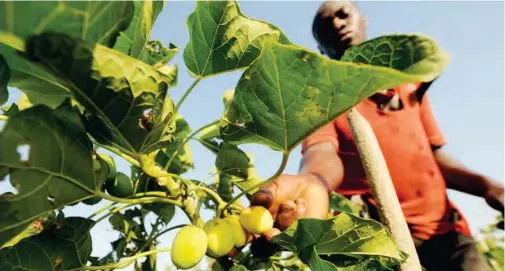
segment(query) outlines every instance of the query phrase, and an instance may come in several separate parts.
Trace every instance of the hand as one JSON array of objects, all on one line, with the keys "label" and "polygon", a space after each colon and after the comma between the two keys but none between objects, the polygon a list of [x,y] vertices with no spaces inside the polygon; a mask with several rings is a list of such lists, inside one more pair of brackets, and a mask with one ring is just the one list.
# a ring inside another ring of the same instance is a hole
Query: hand
[{"label": "hand", "polygon": [[[504,212],[504,191],[503,187],[499,186],[496,186],[489,190],[488,194],[486,195],[485,199],[489,206],[498,211],[502,213],[503,216]],[[497,224],[498,228],[503,230],[504,228],[504,221],[502,221]]]},{"label": "hand", "polygon": [[275,221],[274,228],[263,234],[268,240],[288,227],[299,218],[312,218],[327,219],[329,210],[329,194],[328,187],[325,182],[314,175],[310,174],[301,174],[299,175],[282,175],[274,181],[267,185],[260,188],[258,192],[254,194],[251,200],[251,205],[259,205],[268,209],[271,213]]}]

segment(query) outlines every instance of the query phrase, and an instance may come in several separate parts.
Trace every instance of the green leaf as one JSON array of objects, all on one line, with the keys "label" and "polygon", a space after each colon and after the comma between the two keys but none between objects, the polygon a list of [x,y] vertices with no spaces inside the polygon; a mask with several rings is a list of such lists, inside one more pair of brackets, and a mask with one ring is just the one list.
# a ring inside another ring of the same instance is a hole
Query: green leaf
[{"label": "green leaf", "polygon": [[141,56],[140,54],[139,59],[148,64],[152,65],[156,67],[161,67],[165,65],[170,61],[171,61],[176,54],[179,50],[178,47],[171,43],[170,42],[169,47],[165,47],[161,42],[157,40],[153,40],[148,42],[145,46],[145,50],[143,50]]},{"label": "green leaf", "polygon": [[[373,220],[363,219],[356,216],[345,213],[341,214],[331,219],[323,220],[308,218],[300,219],[279,235],[273,238],[272,242],[280,246],[297,254],[297,256],[313,270],[334,270],[338,267],[344,267],[349,266],[370,258],[380,259],[390,265],[394,265],[403,262],[406,255],[399,250],[390,236],[386,228],[378,222]],[[327,257],[327,259],[322,259],[322,256]]]},{"label": "green leaf", "polygon": [[330,198],[330,203],[329,201],[331,211],[335,211],[349,213],[358,216],[360,212],[361,208],[356,204],[342,195],[338,193],[334,192],[332,192]]},{"label": "green leaf", "polygon": [[240,178],[247,178],[250,159],[245,153],[236,146],[231,144],[226,143],[222,143],[218,154],[216,158],[215,165],[219,172],[239,177]]},{"label": "green leaf", "polygon": [[167,224],[171,221],[175,214],[175,206],[173,205],[168,204],[164,203],[151,203],[153,204],[148,204],[144,205],[144,208],[151,211],[155,214],[160,217],[162,222],[166,224]]},{"label": "green leaf", "polygon": [[262,42],[269,39],[278,40],[283,43],[291,43],[278,28],[265,22],[249,18],[243,15],[235,1],[229,0],[227,1],[197,1],[196,8],[188,17],[186,23],[189,30],[190,40],[186,46],[183,54],[185,63],[190,72],[195,76],[200,77],[206,77],[243,68],[251,64],[259,56],[262,46]]},{"label": "green leaf", "polygon": [[[221,133],[224,140],[233,144],[260,143],[278,151],[289,152],[305,138],[321,127],[347,111],[377,91],[410,82],[431,81],[441,72],[446,63],[445,59],[441,58],[442,54],[431,39],[420,36],[404,35],[404,39],[410,39],[417,47],[408,42],[399,43],[397,48],[392,47],[388,54],[380,52],[395,61],[390,61],[391,68],[331,60],[301,47],[271,42],[263,48],[261,55],[244,73],[240,79],[236,88],[231,106],[222,118],[223,125]],[[375,46],[381,49],[384,41],[395,40],[398,36],[384,38],[383,43],[366,43],[357,47]],[[411,49],[421,47],[431,47],[433,50],[420,50],[415,52]],[[362,54],[373,59],[374,55],[365,55],[370,51],[364,50]],[[411,54],[402,53],[406,51]]]},{"label": "green leaf", "polygon": [[2,55],[0,55],[0,106],[4,104],[8,101],[9,95],[9,93],[7,87],[10,76],[10,70],[7,63]]},{"label": "green leaf", "polygon": [[32,35],[48,31],[53,31],[66,34],[89,41],[109,46],[113,45],[119,32],[127,28],[133,16],[133,4],[129,1],[99,1],[95,2],[77,1],[52,1],[48,2],[32,1],[0,1],[0,42],[9,46],[0,46],[0,54],[4,56],[11,71],[11,78],[9,86],[18,88],[26,93],[33,104],[46,104],[54,108],[60,104],[65,98],[72,95],[65,86],[55,77],[39,67],[35,66],[25,59],[19,57],[16,50],[23,51],[23,48],[15,45]]},{"label": "green leaf", "polygon": [[[32,221],[47,211],[63,207],[68,204],[80,201],[91,194],[95,187],[91,154],[92,148],[79,117],[68,102],[61,105],[58,109],[54,110],[42,105],[32,107],[10,116],[0,136],[0,168],[8,169],[12,186],[17,189],[17,194],[0,198],[0,245],[18,233]],[[22,153],[24,148],[26,157],[22,157],[18,150],[19,146]]]},{"label": "green leaf", "polygon": [[[42,66],[65,81],[77,101],[86,109],[85,118],[86,130],[101,144],[116,148],[124,153],[137,158],[139,153],[149,153],[163,145],[167,144],[173,140],[173,131],[172,120],[174,104],[166,95],[168,89],[172,83],[171,78],[159,72],[151,66],[109,48],[59,34],[45,33],[28,39],[25,56],[34,62]],[[145,127],[139,124],[144,117],[144,112],[153,109],[157,100],[165,101],[161,116],[153,116],[156,127]]]},{"label": "green leaf", "polygon": [[[192,159],[191,150],[188,142],[181,147],[184,142],[186,138],[192,131],[185,119],[181,115],[176,115],[175,120],[175,140],[167,146],[159,151],[156,157],[156,163],[167,170],[171,173],[176,174],[182,174],[194,167]],[[176,155],[169,166],[168,162],[174,154]]]},{"label": "green leaf", "polygon": [[230,270],[231,271],[249,271],[245,266],[241,265],[237,265],[233,266]]},{"label": "green leaf", "polygon": [[134,15],[129,26],[125,31],[121,32],[113,48],[119,51],[136,58],[140,56],[146,45],[149,39],[152,29],[157,17],[162,10],[164,5],[164,1],[145,1],[133,0],[134,8]]},{"label": "green leaf", "polygon": [[383,36],[369,40],[357,46],[355,46],[346,51],[341,61],[373,65],[396,69],[410,75],[416,75],[423,78],[417,81],[429,81],[433,80],[441,74],[448,63],[450,59],[449,55],[439,48],[435,40],[425,36],[417,35],[396,34]]},{"label": "green leaf", "polygon": [[92,243],[91,236],[89,232],[94,225],[94,221],[79,217],[68,217],[62,221],[61,225],[57,224],[37,235],[23,240],[14,246],[0,251],[0,269],[5,271],[24,270],[42,271],[51,270],[64,270],[76,268],[86,265],[87,261],[91,254],[92,248]]},{"label": "green leaf", "polygon": [[24,230],[4,244],[0,249],[2,249],[6,247],[10,247],[16,244],[22,240],[31,236],[39,234],[42,230],[56,218],[56,215],[54,211],[50,211],[48,212],[43,214],[39,217],[30,223]]}]

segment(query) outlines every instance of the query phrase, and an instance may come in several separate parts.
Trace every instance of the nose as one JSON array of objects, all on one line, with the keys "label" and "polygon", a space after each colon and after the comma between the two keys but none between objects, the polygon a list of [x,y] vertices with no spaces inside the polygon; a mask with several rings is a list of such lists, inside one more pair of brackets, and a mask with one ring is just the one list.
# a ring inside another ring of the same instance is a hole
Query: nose
[{"label": "nose", "polygon": [[340,18],[336,17],[333,19],[333,23],[334,27],[338,30],[342,30],[341,29],[345,28],[346,24],[347,24],[347,20],[345,19]]}]

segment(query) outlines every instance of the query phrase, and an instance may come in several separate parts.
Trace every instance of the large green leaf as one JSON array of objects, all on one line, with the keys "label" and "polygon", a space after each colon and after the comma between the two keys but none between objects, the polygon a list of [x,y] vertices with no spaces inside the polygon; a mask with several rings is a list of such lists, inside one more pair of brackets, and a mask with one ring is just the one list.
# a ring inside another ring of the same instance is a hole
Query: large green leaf
[{"label": "large green leaf", "polygon": [[262,21],[249,18],[243,15],[235,1],[229,0],[227,1],[197,1],[195,10],[188,17],[186,22],[189,29],[190,40],[184,50],[184,61],[189,70],[194,76],[201,77],[205,77],[246,67],[249,65],[257,58],[261,51],[263,41],[270,39],[278,40],[284,43],[291,43],[278,28]]},{"label": "large green leaf", "polygon": [[[59,34],[45,33],[28,39],[25,56],[34,62],[44,67],[65,82],[77,101],[86,109],[85,120],[86,129],[99,143],[116,148],[133,157],[137,157],[139,153],[148,153],[168,143],[173,141],[174,124],[173,117],[174,106],[173,101],[167,97],[167,90],[175,80],[175,76],[170,76],[160,72],[153,67],[109,48]],[[144,115],[148,110],[152,110],[151,115]]]},{"label": "large green leaf", "polygon": [[393,68],[407,74],[424,76],[423,80],[419,79],[419,81],[431,81],[440,75],[446,66],[450,58],[448,54],[440,49],[435,40],[425,36],[404,34],[393,34],[379,37],[368,41],[358,46],[355,46],[346,51],[341,61],[365,64]]},{"label": "large green leaf", "polygon": [[92,146],[88,139],[78,116],[67,102],[56,110],[40,105],[32,107],[10,116],[0,136],[0,167],[8,172],[12,186],[17,189],[17,194],[0,196],[0,246],[21,231],[32,221],[41,215],[47,212],[81,200],[90,196],[95,187],[92,160],[91,156]]},{"label": "large green leaf", "polygon": [[70,96],[68,89],[56,78],[39,67],[32,64],[19,56],[15,50],[23,50],[6,39],[7,35],[12,37],[9,39],[23,40],[34,34],[38,34],[47,31],[54,31],[67,34],[75,37],[109,46],[113,45],[119,32],[127,28],[133,16],[133,3],[128,1],[5,1],[0,1],[0,43],[5,43],[10,46],[0,46],[0,54],[4,56],[11,70],[11,79],[8,85],[20,89],[28,95],[31,103],[37,104],[42,103],[55,107],[61,103],[66,97]]},{"label": "large green leaf", "polygon": [[125,31],[121,32],[113,48],[137,59],[140,55],[145,48],[150,36],[152,29],[157,17],[162,10],[164,5],[164,1],[144,1],[134,0],[134,16],[129,26]]},{"label": "large green leaf", "polygon": [[10,71],[8,66],[3,56],[1,54],[0,56],[0,106],[7,102],[7,101],[9,97],[9,93],[7,87],[10,76]]},{"label": "large green leaf", "polygon": [[[390,68],[378,66],[344,62],[328,59],[316,53],[300,47],[272,42],[265,46],[257,60],[244,72],[236,87],[232,103],[223,117],[222,137],[227,141],[235,144],[248,143],[260,143],[280,151],[288,152],[294,148],[304,139],[320,127],[328,123],[377,91],[410,82],[431,81],[442,71],[447,62],[433,40],[420,36],[408,35],[396,36],[375,40],[360,45],[354,49],[377,47],[381,52],[380,59],[389,58]],[[392,43],[389,52],[383,49],[389,40],[395,41],[401,37],[411,42]],[[362,49],[360,56],[372,58],[375,56],[373,50]],[[423,51],[418,48],[432,48]]]},{"label": "large green leaf", "polygon": [[[168,172],[176,174],[182,174],[186,172],[194,166],[192,159],[190,146],[187,142],[182,146],[186,138],[192,131],[185,119],[181,115],[176,115],[175,120],[176,124],[175,137],[175,141],[171,143],[167,146],[159,151],[156,157],[156,161],[160,166],[165,168]],[[168,164],[169,160],[175,155],[170,164]]]},{"label": "large green leaf", "polygon": [[130,25],[125,31],[121,32],[114,46],[115,49],[132,57],[140,60],[150,65],[153,65],[157,67],[167,64],[175,55],[179,49],[174,45],[170,43],[168,47],[166,47],[158,40],[149,41],[150,35],[155,22],[157,18],[164,6],[165,1],[145,1],[135,0],[134,5],[135,9],[134,16]]},{"label": "large green leaf", "polygon": [[94,221],[79,217],[68,217],[63,220],[62,223],[45,230],[38,235],[23,240],[14,246],[0,251],[0,270],[6,271],[25,270],[39,271],[56,270],[66,270],[80,267],[86,265],[88,259],[91,254],[92,248],[92,239],[89,231],[94,226]]},{"label": "large green leaf", "polygon": [[331,219],[324,220],[308,218],[300,219],[279,235],[273,238],[272,242],[279,245],[284,248],[293,252],[313,270],[336,270],[337,267],[344,267],[359,264],[363,264],[363,261],[372,258],[380,262],[391,266],[399,264],[405,260],[405,254],[398,249],[386,228],[376,221],[367,219],[363,219],[346,213],[343,213]]}]

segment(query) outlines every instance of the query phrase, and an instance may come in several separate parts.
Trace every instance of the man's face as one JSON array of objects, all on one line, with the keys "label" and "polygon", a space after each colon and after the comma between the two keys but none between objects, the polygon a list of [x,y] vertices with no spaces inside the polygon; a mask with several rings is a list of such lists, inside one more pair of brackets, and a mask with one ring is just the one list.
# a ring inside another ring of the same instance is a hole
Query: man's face
[{"label": "man's face", "polygon": [[348,1],[344,2],[334,1],[328,1],[320,8],[319,18],[317,18],[314,31],[319,41],[321,51],[330,57],[335,58],[340,58],[346,49],[361,43],[365,41],[366,37],[366,19],[364,16],[352,2]]}]

